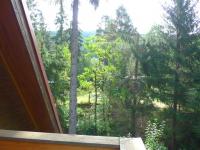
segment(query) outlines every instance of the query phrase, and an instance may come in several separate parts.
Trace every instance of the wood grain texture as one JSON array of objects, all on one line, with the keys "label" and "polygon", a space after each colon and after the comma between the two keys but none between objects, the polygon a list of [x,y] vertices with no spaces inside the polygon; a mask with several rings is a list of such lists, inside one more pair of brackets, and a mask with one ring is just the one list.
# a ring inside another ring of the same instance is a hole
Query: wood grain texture
[{"label": "wood grain texture", "polygon": [[[0,11],[0,56],[3,65],[8,73],[10,80],[14,86],[16,91],[19,96],[25,110],[34,127],[34,131],[51,132],[62,132],[60,124],[57,113],[55,109],[55,105],[52,94],[50,90],[42,62],[35,43],[34,40],[34,36],[27,20],[21,0],[1,0]],[[11,107],[12,106],[8,106],[8,112]],[[23,130],[27,130],[25,127]],[[17,129],[15,128],[9,128],[12,129]],[[15,123],[13,121],[13,126]],[[11,94],[13,94],[11,90]],[[16,101],[18,100],[16,97]]]},{"label": "wood grain texture", "polygon": [[[0,149],[3,150],[11,149],[16,150],[20,150],[24,147],[28,150],[32,150],[36,149],[40,150],[44,149],[44,150],[48,149],[53,150],[59,149],[60,150],[64,149],[77,150],[131,150],[146,150],[141,138],[132,138],[114,137],[96,136],[76,135],[58,134],[46,133],[36,132],[14,131],[4,130],[0,130]],[[13,146],[14,147],[9,147],[9,146]],[[28,148],[31,147],[32,149]]]},{"label": "wood grain texture", "polygon": [[8,141],[0,141],[0,149],[3,150],[120,150],[116,148],[97,147],[86,146],[74,145],[57,144],[38,143],[28,142],[24,142]]},{"label": "wood grain texture", "polygon": [[0,58],[0,128],[4,129],[23,130],[34,130],[34,126],[31,121],[25,109],[23,104],[20,99],[20,95],[17,93],[14,85],[12,82],[10,77],[3,64],[2,65],[2,61]]},{"label": "wood grain texture", "polygon": [[105,147],[118,148],[119,148],[119,137],[114,137],[96,136],[77,135],[61,134],[44,133],[38,132],[32,132],[18,131],[0,130],[0,139],[3,140],[21,141],[32,142],[48,143],[57,144],[70,144],[88,146]]}]

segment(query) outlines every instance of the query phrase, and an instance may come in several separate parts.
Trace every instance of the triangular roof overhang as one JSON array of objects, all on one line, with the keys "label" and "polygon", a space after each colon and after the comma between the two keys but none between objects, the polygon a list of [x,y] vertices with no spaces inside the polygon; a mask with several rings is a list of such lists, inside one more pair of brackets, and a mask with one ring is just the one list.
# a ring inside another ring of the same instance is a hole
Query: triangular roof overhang
[{"label": "triangular roof overhang", "polygon": [[[0,114],[4,114],[9,113],[9,109],[13,108],[10,105],[19,99],[21,101],[18,103],[19,111],[24,108],[23,112],[25,112],[30,124],[30,129],[35,131],[50,132],[62,132],[55,105],[51,91],[48,82],[44,67],[40,56],[39,51],[36,45],[36,40],[34,34],[33,29],[28,20],[25,11],[22,0],[1,0],[0,11],[0,65],[3,69],[1,70],[0,75],[7,76],[5,81],[4,88],[8,85],[7,82],[9,82],[10,88],[11,95],[7,95],[7,98],[4,94],[0,104],[3,108],[8,106],[7,110],[6,107],[3,113],[0,109]],[[12,124],[12,118],[17,117],[14,113],[10,114],[11,119],[9,120]],[[27,128],[23,129],[23,126],[20,126],[19,130],[27,130]],[[4,125],[0,124],[0,128],[4,128]],[[12,93],[16,92],[15,96],[12,97]],[[14,130],[18,128],[13,125]],[[13,122],[14,125],[20,122]],[[20,115],[24,115],[21,112]],[[3,107],[3,102],[5,104]],[[12,98],[15,97],[16,99]],[[1,93],[1,87],[0,92]]]}]

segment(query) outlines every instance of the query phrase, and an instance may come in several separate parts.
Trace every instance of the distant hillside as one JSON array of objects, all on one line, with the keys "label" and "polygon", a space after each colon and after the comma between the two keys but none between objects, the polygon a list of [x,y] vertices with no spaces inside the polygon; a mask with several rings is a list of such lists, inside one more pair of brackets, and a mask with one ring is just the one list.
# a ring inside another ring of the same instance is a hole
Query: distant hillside
[{"label": "distant hillside", "polygon": [[[96,34],[96,31],[82,31],[82,37],[85,38],[92,36]],[[51,37],[57,36],[56,35],[56,33],[58,32],[54,31],[48,31]]]},{"label": "distant hillside", "polygon": [[48,31],[51,37],[57,36],[56,35],[57,31]]},{"label": "distant hillside", "polygon": [[96,31],[82,31],[82,37],[85,38],[92,36],[96,34]]}]

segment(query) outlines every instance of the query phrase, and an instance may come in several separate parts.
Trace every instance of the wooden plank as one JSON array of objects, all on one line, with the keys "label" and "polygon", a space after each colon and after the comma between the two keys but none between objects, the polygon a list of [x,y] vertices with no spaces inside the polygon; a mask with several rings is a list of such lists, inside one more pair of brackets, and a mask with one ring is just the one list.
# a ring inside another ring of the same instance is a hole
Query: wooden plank
[{"label": "wooden plank", "polygon": [[[59,134],[32,132],[18,131],[0,130],[0,141],[4,140],[9,141],[27,142],[45,143],[54,144],[59,144],[76,145],[83,146],[102,147],[119,149],[119,137],[114,137],[96,136],[76,135]],[[1,143],[0,145],[1,147]]]},{"label": "wooden plank", "polygon": [[143,143],[141,138],[120,138],[120,150],[146,150],[146,149]]},{"label": "wooden plank", "polygon": [[[47,150],[45,149],[52,150],[58,150],[56,149],[62,150],[66,149],[75,150],[146,150],[141,138],[125,138],[113,137],[97,136],[75,135],[59,134],[32,132],[18,131],[0,130],[0,149],[3,150],[8,150],[9,148],[15,150],[22,150],[19,148],[22,148],[28,150],[30,146],[33,149],[29,149],[32,150],[36,149],[39,150]],[[13,146],[13,148],[8,146]]]},{"label": "wooden plank", "polygon": [[120,150],[117,148],[101,147],[87,146],[81,145],[83,146],[77,145],[73,145],[59,144],[55,144],[41,143],[25,142],[8,141],[0,141],[0,149],[3,150]]}]

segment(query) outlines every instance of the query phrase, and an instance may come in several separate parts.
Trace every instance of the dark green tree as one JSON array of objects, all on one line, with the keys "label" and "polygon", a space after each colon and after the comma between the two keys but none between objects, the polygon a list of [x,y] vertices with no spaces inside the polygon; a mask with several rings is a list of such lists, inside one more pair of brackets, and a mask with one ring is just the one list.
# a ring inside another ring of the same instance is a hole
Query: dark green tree
[{"label": "dark green tree", "polygon": [[191,48],[193,48],[193,42],[198,32],[198,25],[199,21],[197,18],[195,10],[196,2],[198,1],[190,0],[173,0],[172,5],[167,7],[166,10],[167,14],[167,18],[169,25],[169,29],[171,33],[172,36],[175,36],[175,45],[173,45],[174,53],[174,87],[173,104],[173,108],[172,129],[172,149],[177,149],[176,137],[177,123],[177,112],[178,106],[185,103],[185,100],[183,94],[186,90],[187,88],[185,82],[186,75],[189,73],[188,70],[187,65],[186,65],[188,61],[187,58],[188,54],[186,53],[190,53]]},{"label": "dark green tree", "polygon": [[[170,136],[171,142],[168,141],[170,149],[177,149],[181,147],[181,141],[184,141],[185,135],[180,131],[185,127],[180,125],[186,118],[185,112],[189,113],[188,108],[184,107],[188,104],[188,98],[192,99],[187,96],[188,90],[193,83],[193,74],[191,70],[191,66],[193,66],[197,60],[195,61],[191,61],[194,54],[199,51],[198,44],[199,31],[198,30],[198,19],[195,10],[196,2],[189,0],[173,0],[171,5],[165,8],[166,12],[166,20],[168,24],[167,30],[160,26],[157,26],[153,28],[146,38],[146,46],[141,58],[142,65],[142,69],[145,75],[147,86],[150,96],[154,100],[159,100],[163,102],[169,106],[169,108],[171,127],[168,132],[172,131]],[[188,131],[187,134],[191,134]]]},{"label": "dark green tree", "polygon": [[57,25],[58,29],[58,30],[55,37],[56,43],[57,44],[70,43],[69,39],[70,35],[70,28],[66,28],[68,27],[67,20],[67,18],[64,10],[66,9],[64,9],[65,5],[64,4],[65,0],[55,0],[55,4],[58,5],[59,5],[59,10],[57,14],[55,24]]}]

